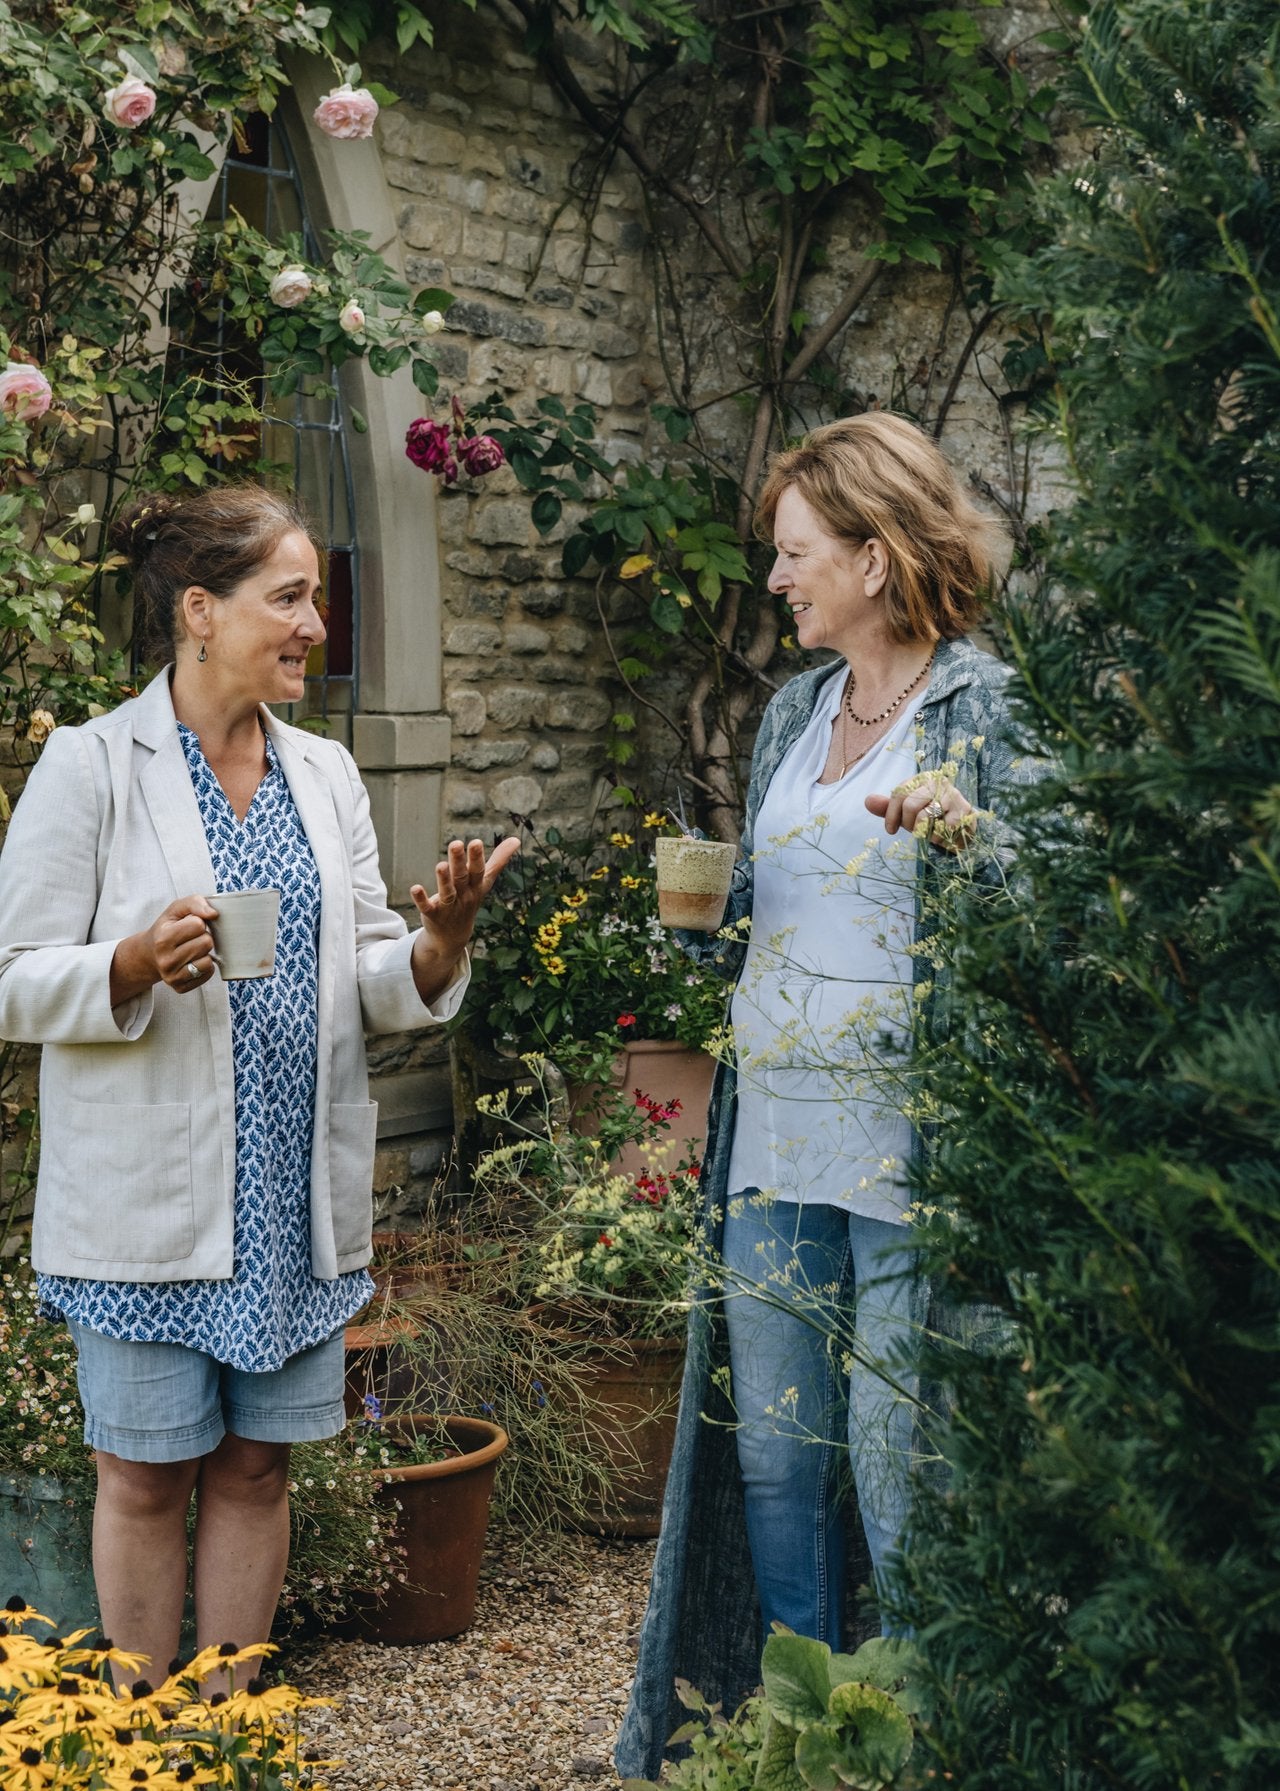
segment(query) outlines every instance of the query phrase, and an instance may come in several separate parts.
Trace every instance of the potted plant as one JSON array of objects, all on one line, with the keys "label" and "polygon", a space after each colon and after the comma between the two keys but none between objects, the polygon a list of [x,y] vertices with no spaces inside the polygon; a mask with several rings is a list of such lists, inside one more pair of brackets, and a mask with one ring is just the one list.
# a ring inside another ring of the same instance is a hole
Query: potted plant
[{"label": "potted plant", "polygon": [[469,1628],[474,1618],[478,1581],[497,1463],[509,1443],[506,1432],[490,1419],[417,1414],[386,1421],[375,1396],[367,1399],[365,1427],[377,1495],[384,1509],[392,1513],[394,1537],[401,1559],[391,1583],[377,1598],[358,1601],[360,1631],[373,1640],[395,1644],[432,1642],[455,1636]]},{"label": "potted plant", "polygon": [[[689,1136],[701,1147],[714,1063],[705,1050],[724,1021],[724,983],[686,958],[658,918],[654,865],[655,840],[677,827],[665,815],[637,806],[636,819],[599,836],[570,841],[552,827],[539,837],[525,818],[515,817],[525,835],[524,851],[478,916],[466,1030],[455,1034],[456,1113],[469,1116],[484,1089],[521,1081],[520,1059],[530,1053],[556,1062],[582,1106],[591,1104],[588,1090],[642,1087],[662,1103],[680,1102]],[[463,1123],[464,1153],[470,1160],[494,1132]]]},{"label": "potted plant", "polygon": [[[661,1103],[640,1089],[629,1098],[614,1094],[598,1101],[594,1133],[563,1122],[555,1094],[547,1091],[545,1066],[531,1059],[528,1070],[543,1093],[544,1124],[519,1140],[485,1153],[476,1168],[476,1189],[497,1211],[525,1221],[524,1267],[533,1317],[547,1337],[580,1349],[579,1384],[595,1411],[600,1440],[613,1467],[611,1496],[576,1516],[576,1522],[605,1534],[656,1535],[672,1445],[696,1236],[700,1163],[681,1148],[671,1129],[679,1114],[679,1101]],[[637,1168],[618,1168],[619,1149],[626,1144],[636,1152]]]}]

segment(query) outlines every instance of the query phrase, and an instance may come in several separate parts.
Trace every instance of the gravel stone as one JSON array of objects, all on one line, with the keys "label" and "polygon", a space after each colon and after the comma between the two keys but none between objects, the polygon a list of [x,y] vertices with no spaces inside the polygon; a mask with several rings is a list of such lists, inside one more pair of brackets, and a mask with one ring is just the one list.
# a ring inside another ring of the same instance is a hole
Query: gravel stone
[{"label": "gravel stone", "polygon": [[474,1625],[462,1638],[414,1647],[383,1647],[372,1643],[320,1640],[292,1648],[284,1664],[291,1679],[310,1695],[332,1699],[335,1705],[303,1717],[309,1743],[343,1764],[324,1774],[333,1791],[581,1791],[585,1783],[617,1785],[612,1753],[634,1670],[634,1639],[646,1600],[654,1549],[653,1542],[606,1540],[568,1534],[557,1538],[554,1573],[522,1553],[517,1536],[490,1533]]}]

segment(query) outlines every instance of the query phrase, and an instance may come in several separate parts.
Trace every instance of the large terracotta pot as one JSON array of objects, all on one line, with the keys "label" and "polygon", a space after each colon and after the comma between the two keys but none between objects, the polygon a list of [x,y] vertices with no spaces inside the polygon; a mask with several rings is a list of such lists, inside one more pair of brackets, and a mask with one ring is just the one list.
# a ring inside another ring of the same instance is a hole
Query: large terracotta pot
[{"label": "large terracotta pot", "polygon": [[610,1338],[594,1346],[578,1327],[578,1316],[572,1309],[548,1305],[531,1308],[531,1315],[546,1329],[574,1336],[576,1345],[575,1372],[589,1412],[593,1445],[602,1451],[610,1469],[610,1498],[596,1509],[572,1514],[572,1523],[595,1534],[619,1537],[655,1537],[659,1532],[666,1479],[671,1459],[685,1348],[684,1337],[653,1339]]},{"label": "large terracotta pot", "polygon": [[[676,1141],[678,1155],[683,1156],[686,1139],[692,1142],[694,1154],[700,1161],[705,1151],[708,1113],[716,1060],[704,1051],[693,1050],[674,1041],[635,1039],[623,1045],[613,1063],[612,1085],[629,1096],[637,1089],[664,1105],[677,1098],[681,1104],[680,1115],[671,1122],[666,1137]],[[579,1086],[570,1086],[570,1103],[578,1129],[590,1133],[594,1128],[588,1110],[591,1092]],[[645,1156],[638,1144],[626,1145],[611,1167],[616,1173],[635,1174],[645,1166]]]},{"label": "large terracotta pot", "polygon": [[425,1643],[464,1633],[474,1619],[477,1588],[497,1461],[509,1443],[506,1432],[491,1422],[459,1416],[437,1417],[422,1415],[397,1420],[390,1428],[392,1435],[440,1428],[460,1454],[446,1461],[376,1470],[380,1477],[379,1500],[398,1508],[394,1540],[406,1552],[401,1576],[378,1603],[360,1609],[359,1628],[369,1639],[390,1644]]}]

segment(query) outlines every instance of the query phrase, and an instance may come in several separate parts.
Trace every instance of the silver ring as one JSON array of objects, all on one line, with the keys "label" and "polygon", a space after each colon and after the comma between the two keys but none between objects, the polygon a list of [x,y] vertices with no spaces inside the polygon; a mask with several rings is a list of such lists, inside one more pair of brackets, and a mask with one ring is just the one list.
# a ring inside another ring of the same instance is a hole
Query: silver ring
[{"label": "silver ring", "polygon": [[942,818],[944,812],[942,803],[935,799],[924,810],[926,817],[936,820]]},{"label": "silver ring", "polygon": [[188,975],[193,979],[198,980],[201,974],[195,961],[189,961],[185,968]]}]

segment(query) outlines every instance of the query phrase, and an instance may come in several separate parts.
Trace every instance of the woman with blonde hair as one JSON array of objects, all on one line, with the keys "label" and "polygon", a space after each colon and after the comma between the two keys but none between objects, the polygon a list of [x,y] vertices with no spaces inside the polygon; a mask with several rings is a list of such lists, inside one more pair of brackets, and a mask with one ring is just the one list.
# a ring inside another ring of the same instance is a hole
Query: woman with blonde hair
[{"label": "woman with blonde hair", "polygon": [[[925,1304],[908,1233],[908,1167],[919,1140],[892,1089],[906,1060],[914,998],[935,971],[924,951],[928,884],[941,872],[998,877],[1012,841],[999,812],[1007,787],[1032,773],[1014,759],[1004,703],[1007,670],[964,638],[981,616],[996,531],[967,499],[938,447],[905,419],[873,412],[824,426],[771,462],[756,520],[776,551],[768,587],[790,607],[798,646],[834,656],[789,681],[768,704],[755,745],[742,842],[721,937],[682,935],[686,949],[731,979],[734,1061],[718,1071],[703,1180],[708,1236],[722,1263],[717,1290],[694,1306],[676,1444],[635,1685],[617,1756],[622,1774],[656,1776],[666,1738],[679,1719],[671,1697],[677,1674],[730,1708],[758,1682],[761,1641],[774,1623],[842,1647],[847,1521],[838,1494],[842,1429],[872,1581],[879,1588],[908,1521],[915,1408],[907,1356]],[[838,1315],[840,1346],[832,1349],[830,1311]]]}]

